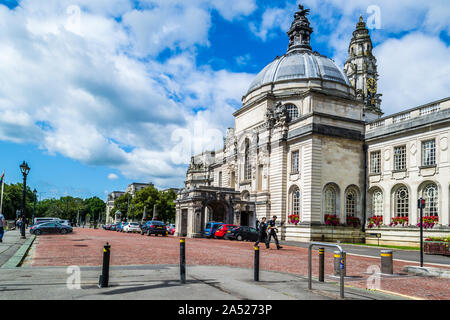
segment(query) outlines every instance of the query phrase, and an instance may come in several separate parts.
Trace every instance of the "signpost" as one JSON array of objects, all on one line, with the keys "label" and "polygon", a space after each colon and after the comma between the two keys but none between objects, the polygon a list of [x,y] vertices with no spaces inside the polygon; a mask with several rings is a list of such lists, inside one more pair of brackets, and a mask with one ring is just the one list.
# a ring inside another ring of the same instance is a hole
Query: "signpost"
[{"label": "signpost", "polygon": [[420,221],[419,219],[420,227],[420,267],[423,267],[423,208],[425,208],[425,199],[421,198],[419,198],[418,201],[418,207],[420,210]]}]

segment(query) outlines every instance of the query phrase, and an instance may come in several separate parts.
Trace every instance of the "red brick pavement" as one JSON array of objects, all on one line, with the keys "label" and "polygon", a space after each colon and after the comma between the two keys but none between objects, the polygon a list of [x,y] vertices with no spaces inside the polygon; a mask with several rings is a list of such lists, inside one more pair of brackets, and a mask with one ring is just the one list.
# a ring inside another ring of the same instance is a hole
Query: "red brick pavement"
[{"label": "red brick pavement", "polygon": [[[143,236],[139,234],[125,234],[112,231],[76,228],[74,233],[67,235],[45,235],[38,238],[31,266],[67,266],[71,265],[90,266],[97,266],[102,264],[102,249],[107,241],[111,246],[111,265],[171,264],[179,264],[179,239],[171,236],[167,237]],[[249,242],[244,242],[208,239],[186,239],[186,263],[192,265],[225,265],[246,268],[253,268],[253,245]],[[406,295],[427,299],[450,299],[450,279],[427,278],[414,276],[407,277],[381,278],[381,289]],[[308,249],[284,245],[283,250],[275,250],[273,243],[272,250],[267,250],[261,245],[261,257],[260,266],[262,270],[278,271],[302,275],[307,275],[308,261]],[[359,276],[363,278],[357,280],[347,281],[347,285],[363,288],[367,287],[368,268],[373,265],[380,266],[379,258],[372,258],[356,256],[347,254],[347,276]],[[331,253],[326,253],[325,268],[326,275],[333,275],[333,257]],[[395,261],[394,266],[394,273],[401,273],[404,265],[419,265],[414,263]],[[316,252],[313,256],[313,276],[318,276],[318,261]]]}]

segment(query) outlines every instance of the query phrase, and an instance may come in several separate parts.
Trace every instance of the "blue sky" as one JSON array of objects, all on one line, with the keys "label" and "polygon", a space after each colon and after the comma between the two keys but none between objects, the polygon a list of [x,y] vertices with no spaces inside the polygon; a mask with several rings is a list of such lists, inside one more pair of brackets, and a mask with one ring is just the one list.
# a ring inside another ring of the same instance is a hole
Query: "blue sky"
[{"label": "blue sky", "polygon": [[[297,1],[221,0],[6,0],[0,0],[0,143],[1,151],[0,170],[5,170],[7,184],[21,181],[19,166],[24,159],[30,164],[29,185],[41,192],[41,198],[68,195],[85,197],[98,196],[104,199],[109,191],[124,190],[130,182],[153,182],[159,187],[182,187],[187,164],[192,153],[220,147],[226,128],[234,125],[232,114],[240,105],[241,100],[254,76],[278,55],[285,54],[288,43],[286,34],[297,8]],[[302,3],[311,10],[310,20],[313,28],[312,48],[342,65],[346,58],[348,45],[360,14],[374,26],[371,31],[380,73],[379,90],[383,95],[383,111],[388,114],[450,96],[450,10],[446,0],[417,1],[327,0],[306,0]]]}]

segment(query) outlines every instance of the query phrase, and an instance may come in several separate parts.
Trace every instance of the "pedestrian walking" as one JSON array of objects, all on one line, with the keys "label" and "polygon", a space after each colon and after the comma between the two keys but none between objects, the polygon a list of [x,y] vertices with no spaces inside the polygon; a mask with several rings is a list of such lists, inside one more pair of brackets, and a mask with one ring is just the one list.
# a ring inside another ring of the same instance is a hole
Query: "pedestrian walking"
[{"label": "pedestrian walking", "polygon": [[258,232],[259,231],[258,239],[255,243],[254,246],[256,247],[258,246],[260,242],[262,242],[266,244],[266,248],[270,248],[269,247],[266,240],[267,234],[267,228],[266,219],[264,216],[259,224]]},{"label": "pedestrian walking", "polygon": [[6,220],[3,215],[3,214],[0,213],[0,244],[2,241],[4,233],[4,229],[6,226]]},{"label": "pedestrian walking", "polygon": [[274,239],[278,250],[282,248],[279,244],[279,243],[276,231],[277,232],[278,231],[276,227],[276,222],[277,216],[273,216],[272,220],[271,220],[267,223],[268,235],[267,241],[266,244],[267,247],[270,247],[270,243],[272,236]]},{"label": "pedestrian walking", "polygon": [[22,218],[19,218],[17,222],[17,228],[20,232],[22,225]]}]

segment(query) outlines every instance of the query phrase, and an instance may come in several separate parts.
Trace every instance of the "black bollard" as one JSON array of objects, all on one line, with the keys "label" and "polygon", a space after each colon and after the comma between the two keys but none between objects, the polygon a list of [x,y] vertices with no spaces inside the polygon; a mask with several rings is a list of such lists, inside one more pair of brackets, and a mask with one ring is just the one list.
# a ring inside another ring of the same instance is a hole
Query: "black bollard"
[{"label": "black bollard", "polygon": [[108,242],[104,247],[103,250],[103,258],[102,275],[100,275],[99,280],[99,287],[102,288],[108,287],[109,279],[109,275],[110,255],[110,246]]},{"label": "black bollard", "polygon": [[180,282],[183,284],[187,283],[186,282],[185,261],[185,239],[183,238],[181,239],[180,240]]},{"label": "black bollard", "polygon": [[259,246],[254,246],[254,253],[255,251],[254,258],[254,281],[259,281],[259,255],[260,251],[259,250]]},{"label": "black bollard", "polygon": [[324,282],[324,248],[319,248],[319,282]]}]

